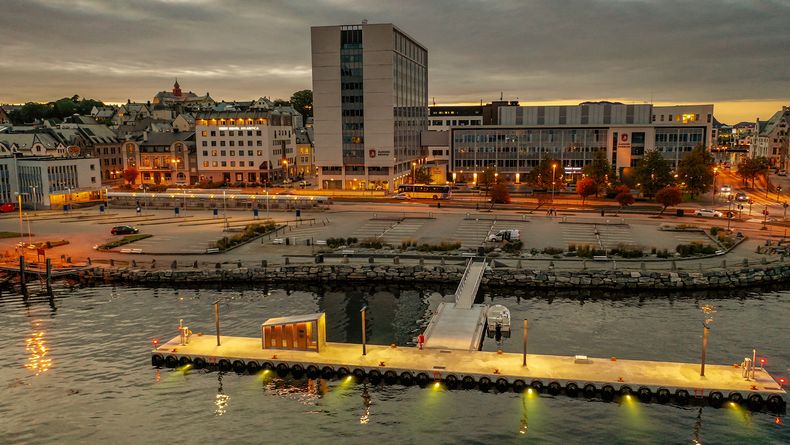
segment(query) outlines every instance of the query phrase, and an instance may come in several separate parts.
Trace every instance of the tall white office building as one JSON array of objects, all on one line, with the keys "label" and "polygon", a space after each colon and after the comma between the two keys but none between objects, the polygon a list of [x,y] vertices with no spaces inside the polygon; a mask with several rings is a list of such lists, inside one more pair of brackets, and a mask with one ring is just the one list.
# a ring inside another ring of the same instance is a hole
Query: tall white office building
[{"label": "tall white office building", "polygon": [[363,24],[357,25],[312,27],[311,32],[314,106],[315,159],[318,167],[320,188],[329,189],[383,190],[392,192],[399,184],[411,181],[413,171],[426,161],[420,142],[420,133],[428,127],[428,57],[426,48],[392,24]]}]

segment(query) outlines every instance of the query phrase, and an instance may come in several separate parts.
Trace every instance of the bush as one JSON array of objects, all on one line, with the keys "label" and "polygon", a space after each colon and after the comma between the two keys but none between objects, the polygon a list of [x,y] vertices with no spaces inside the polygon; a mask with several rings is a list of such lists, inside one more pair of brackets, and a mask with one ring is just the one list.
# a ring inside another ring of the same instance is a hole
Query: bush
[{"label": "bush", "polygon": [[618,255],[624,258],[640,258],[644,256],[643,248],[633,245],[620,244],[609,252],[613,255]]},{"label": "bush", "polygon": [[657,250],[656,254],[658,258],[663,258],[665,259],[670,257],[671,255],[668,249]]},{"label": "bush", "polygon": [[437,245],[425,243],[421,244],[417,246],[417,250],[422,252],[443,251],[445,252],[459,249],[461,246],[461,242],[448,242],[444,241]]},{"label": "bush", "polygon": [[571,242],[568,246],[568,251],[571,252],[575,252],[576,250],[576,244],[572,243]]},{"label": "bush", "polygon": [[543,249],[542,253],[544,254],[553,255],[557,255],[561,254],[565,251],[562,248],[548,247]]},{"label": "bush", "polygon": [[710,234],[715,237],[720,232],[724,231],[726,229],[719,227],[715,226],[710,228]]},{"label": "bush", "polygon": [[385,245],[380,239],[374,238],[367,238],[369,239],[362,240],[359,244],[360,247],[366,248],[377,249],[381,249]]},{"label": "bush", "polygon": [[229,237],[226,236],[215,242],[215,246],[221,250],[226,250],[256,237],[270,232],[276,229],[276,224],[272,222],[268,222],[264,223],[260,223],[250,224],[245,227],[242,232]]},{"label": "bush", "polygon": [[698,242],[693,242],[690,244],[681,244],[676,247],[677,253],[684,257],[700,255],[707,255],[714,254],[717,250],[715,247],[708,244],[703,245],[702,243]]},{"label": "bush", "polygon": [[507,241],[502,247],[502,250],[507,253],[515,254],[520,253],[523,247],[523,242],[520,240],[515,240],[511,241]]},{"label": "bush", "polygon": [[593,246],[589,245],[579,245],[576,249],[577,256],[581,258],[592,258],[595,256],[605,255],[605,251],[600,249],[593,248]]},{"label": "bush", "polygon": [[408,239],[406,240],[402,240],[400,245],[401,249],[405,250],[409,248],[410,247],[416,247],[417,245],[417,241],[412,239]]}]

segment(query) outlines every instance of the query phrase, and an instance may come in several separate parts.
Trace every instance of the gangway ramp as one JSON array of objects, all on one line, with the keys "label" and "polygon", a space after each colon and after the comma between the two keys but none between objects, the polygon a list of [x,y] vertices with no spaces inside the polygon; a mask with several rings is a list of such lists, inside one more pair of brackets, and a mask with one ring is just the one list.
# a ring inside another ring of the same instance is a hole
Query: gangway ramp
[{"label": "gangway ramp", "polygon": [[431,349],[464,350],[479,350],[485,330],[487,304],[473,304],[487,265],[485,260],[477,260],[471,259],[467,266],[455,294],[455,303],[440,303],[437,309],[424,333],[425,341],[424,347]]}]

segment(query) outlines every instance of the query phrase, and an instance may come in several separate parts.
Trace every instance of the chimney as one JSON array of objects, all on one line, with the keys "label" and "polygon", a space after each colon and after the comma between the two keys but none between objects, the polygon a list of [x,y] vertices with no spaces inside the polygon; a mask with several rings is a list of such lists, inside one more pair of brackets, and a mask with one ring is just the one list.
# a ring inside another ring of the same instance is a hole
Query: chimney
[{"label": "chimney", "polygon": [[143,142],[147,142],[148,140],[148,130],[144,130],[143,135]]}]

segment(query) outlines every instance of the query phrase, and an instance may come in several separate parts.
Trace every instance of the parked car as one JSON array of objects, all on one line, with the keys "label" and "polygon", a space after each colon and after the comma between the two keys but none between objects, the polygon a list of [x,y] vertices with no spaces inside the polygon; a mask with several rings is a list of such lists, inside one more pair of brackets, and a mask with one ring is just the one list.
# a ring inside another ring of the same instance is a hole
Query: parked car
[{"label": "parked car", "polygon": [[393,195],[393,199],[404,200],[406,200],[411,199],[409,195],[405,193],[397,193]]},{"label": "parked car", "polygon": [[0,204],[0,213],[5,213],[12,212],[16,210],[16,205],[13,203],[2,203],[4,204]]},{"label": "parked car", "polygon": [[739,202],[747,202],[749,199],[747,194],[743,192],[738,192],[735,197],[735,200]]},{"label": "parked car", "polygon": [[131,226],[126,225],[122,225],[120,226],[116,226],[111,229],[111,234],[115,235],[130,234],[134,234],[139,233],[139,229],[136,228]]},{"label": "parked car", "polygon": [[732,187],[729,185],[723,185],[720,190],[722,192],[720,193],[729,194],[731,191],[732,193]]},{"label": "parked car", "polygon": [[520,239],[520,234],[519,230],[515,229],[504,229],[506,230],[501,230],[494,234],[492,234],[488,237],[487,241],[491,242],[504,241],[514,241]]},{"label": "parked car", "polygon": [[699,209],[695,211],[695,216],[702,217],[714,217],[719,218],[723,216],[721,212],[710,209]]},{"label": "parked car", "polygon": [[780,169],[777,173],[778,176],[787,176],[787,171],[783,169],[781,171]]}]

